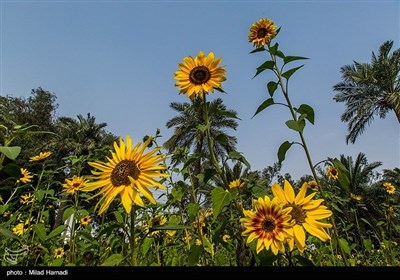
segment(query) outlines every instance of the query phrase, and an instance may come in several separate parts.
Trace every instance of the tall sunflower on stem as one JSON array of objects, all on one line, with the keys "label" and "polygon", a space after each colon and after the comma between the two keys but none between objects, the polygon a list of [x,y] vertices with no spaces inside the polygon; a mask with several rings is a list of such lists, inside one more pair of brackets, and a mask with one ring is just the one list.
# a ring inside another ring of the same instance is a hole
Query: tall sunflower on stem
[{"label": "tall sunflower on stem", "polygon": [[153,204],[157,204],[149,188],[156,188],[165,189],[165,187],[153,178],[158,177],[168,177],[169,175],[165,173],[166,167],[160,164],[165,158],[164,154],[158,153],[161,148],[155,148],[147,152],[144,150],[151,144],[152,138],[148,137],[146,141],[140,142],[133,146],[131,137],[127,134],[125,143],[120,136],[119,143],[114,142],[114,151],[111,151],[111,158],[107,157],[107,162],[97,161],[87,163],[96,170],[91,171],[93,175],[82,191],[93,191],[99,189],[99,192],[91,197],[92,198],[102,195],[96,206],[101,205],[98,214],[101,215],[108,209],[112,201],[119,195],[126,213],[130,214],[131,220],[131,234],[130,239],[131,243],[132,265],[136,265],[135,248],[135,206],[145,207],[145,204],[141,197],[141,194]]},{"label": "tall sunflower on stem", "polygon": [[[301,142],[292,142],[286,141],[279,146],[278,153],[278,159],[280,163],[285,159],[286,153],[294,143],[301,146],[305,153],[309,167],[318,186],[318,190],[323,200],[324,198],[324,192],[316,172],[304,135],[304,129],[307,121],[314,125],[314,111],[312,107],[307,104],[302,104],[297,107],[293,106],[289,96],[289,79],[294,73],[304,66],[304,64],[287,70],[285,67],[290,63],[296,61],[303,60],[309,58],[298,56],[287,56],[280,50],[278,42],[272,45],[272,40],[277,36],[280,31],[275,25],[273,21],[267,18],[263,18],[251,25],[248,38],[251,43],[257,48],[249,53],[268,52],[268,59],[256,69],[255,77],[264,71],[269,70],[273,72],[276,79],[267,83],[267,88],[269,96],[257,109],[253,117],[272,105],[281,105],[285,107],[289,110],[291,118],[285,122],[286,126],[290,129],[298,133]],[[347,265],[347,259],[343,249],[340,244],[337,230],[334,219],[332,214],[330,219],[339,248],[345,265]],[[295,232],[295,240],[298,248],[303,249],[304,232],[301,227],[296,227]],[[278,87],[282,93],[283,102],[276,102],[274,94]],[[284,197],[276,187],[274,192],[283,199]],[[282,61],[282,65],[279,65],[278,61]],[[289,203],[292,203],[293,202],[290,197]],[[327,239],[326,235],[323,239]]]}]

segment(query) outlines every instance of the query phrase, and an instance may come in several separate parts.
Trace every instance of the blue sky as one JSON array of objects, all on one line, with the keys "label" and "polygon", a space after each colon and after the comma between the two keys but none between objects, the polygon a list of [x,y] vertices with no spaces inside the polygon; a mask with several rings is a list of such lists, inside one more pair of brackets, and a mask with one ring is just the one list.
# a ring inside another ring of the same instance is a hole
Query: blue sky
[{"label": "blue sky", "polygon": [[[168,139],[174,131],[166,128],[165,123],[176,114],[168,105],[172,102],[187,102],[186,96],[178,94],[173,75],[184,56],[196,56],[200,50],[222,58],[228,76],[222,87],[229,94],[213,93],[208,99],[221,97],[228,108],[237,111],[240,118],[238,130],[228,132],[238,138],[237,148],[249,161],[253,170],[259,170],[277,161],[277,149],[283,141],[299,141],[298,135],[286,127],[285,122],[290,117],[288,111],[279,106],[273,106],[251,119],[259,104],[267,98],[266,83],[274,77],[266,71],[253,79],[255,68],[267,60],[266,53],[248,54],[253,48],[246,38],[251,24],[263,17],[268,17],[281,27],[281,32],[275,40],[286,55],[306,56],[305,66],[292,77],[288,89],[294,106],[307,103],[315,109],[315,125],[306,125],[305,136],[314,163],[342,154],[355,157],[361,152],[366,154],[369,162],[382,161],[382,168],[400,167],[400,125],[392,112],[384,120],[376,118],[354,144],[346,145],[347,124],[339,121],[345,104],[333,101],[333,85],[340,82],[340,67],[354,61],[369,62],[372,54],[385,40],[394,40],[394,49],[399,48],[400,24],[400,5],[398,1],[94,1],[2,1],[1,3],[1,61],[0,86],[1,94],[27,98],[33,88],[41,87],[57,94],[58,115],[73,117],[90,112],[98,122],[105,122],[109,131],[122,137],[129,133],[135,141],[140,141],[145,134],[154,134],[158,127],[161,131],[160,144]],[[302,148],[294,145],[287,153],[282,172],[292,174],[293,180],[310,173]]]}]

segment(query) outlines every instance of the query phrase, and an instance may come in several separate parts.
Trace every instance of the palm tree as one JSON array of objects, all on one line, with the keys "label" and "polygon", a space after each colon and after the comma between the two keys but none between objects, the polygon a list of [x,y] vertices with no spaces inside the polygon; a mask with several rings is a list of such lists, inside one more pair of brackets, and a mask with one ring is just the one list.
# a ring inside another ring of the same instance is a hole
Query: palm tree
[{"label": "palm tree", "polygon": [[[196,98],[189,103],[186,102],[182,103],[173,102],[169,105],[172,109],[179,113],[179,115],[169,120],[166,124],[167,128],[175,127],[174,134],[164,143],[164,147],[172,154],[177,147],[182,148],[187,148],[189,152],[208,155],[210,154],[207,144],[206,136],[202,127],[204,125],[204,109],[201,98]],[[237,142],[236,137],[227,134],[225,129],[236,129],[238,125],[235,110],[227,110],[220,97],[208,103],[208,111],[210,122],[211,137],[215,139],[213,148],[216,155],[217,159],[222,159],[224,155],[234,150]],[[194,163],[194,168],[193,172],[195,176],[201,172],[201,161],[197,159]],[[183,161],[178,157],[174,157],[171,163],[174,167]]]},{"label": "palm tree", "polygon": [[400,49],[395,50],[390,55],[390,51],[393,45],[393,41],[386,41],[381,45],[377,57],[373,51],[372,56],[371,63],[361,63],[354,61],[354,64],[341,67],[342,79],[343,81],[333,86],[334,90],[340,92],[332,98],[337,102],[345,102],[346,108],[345,112],[341,116],[341,121],[348,122],[348,129],[349,133],[346,137],[346,143],[350,142],[354,143],[357,138],[373,120],[376,115],[381,118],[385,118],[388,112],[393,110],[400,124],[400,81],[399,77],[400,67]]}]

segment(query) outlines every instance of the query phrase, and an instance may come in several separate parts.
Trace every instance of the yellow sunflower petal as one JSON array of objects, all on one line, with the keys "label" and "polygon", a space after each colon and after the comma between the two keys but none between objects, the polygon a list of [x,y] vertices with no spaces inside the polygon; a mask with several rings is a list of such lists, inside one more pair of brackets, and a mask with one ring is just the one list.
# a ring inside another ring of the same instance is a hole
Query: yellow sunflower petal
[{"label": "yellow sunflower petal", "polygon": [[300,205],[302,205],[306,194],[306,192],[308,188],[308,184],[305,182],[304,182],[301,188],[300,189],[300,190],[296,196],[295,200],[295,204]]},{"label": "yellow sunflower petal", "polygon": [[274,183],[272,186],[272,191],[273,195],[279,199],[283,204],[287,204],[289,202],[286,199],[285,195],[282,189],[279,185],[280,184]]},{"label": "yellow sunflower petal", "polygon": [[295,199],[295,195],[293,187],[290,185],[289,180],[288,182],[285,178],[284,183],[284,190],[285,196],[288,202],[289,203],[293,203]]}]

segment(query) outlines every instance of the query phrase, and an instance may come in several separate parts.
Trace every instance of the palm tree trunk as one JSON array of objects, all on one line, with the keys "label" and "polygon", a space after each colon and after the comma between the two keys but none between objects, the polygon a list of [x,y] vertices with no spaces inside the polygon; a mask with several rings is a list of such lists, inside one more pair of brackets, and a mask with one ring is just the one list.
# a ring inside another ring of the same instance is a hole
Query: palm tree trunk
[{"label": "palm tree trunk", "polygon": [[[194,163],[193,180],[194,188],[196,191],[199,187],[199,180],[197,176],[197,175],[201,173],[201,160],[199,157]],[[199,137],[199,139],[196,145],[195,153],[196,153],[200,154],[202,151],[203,141],[203,137]]]}]

